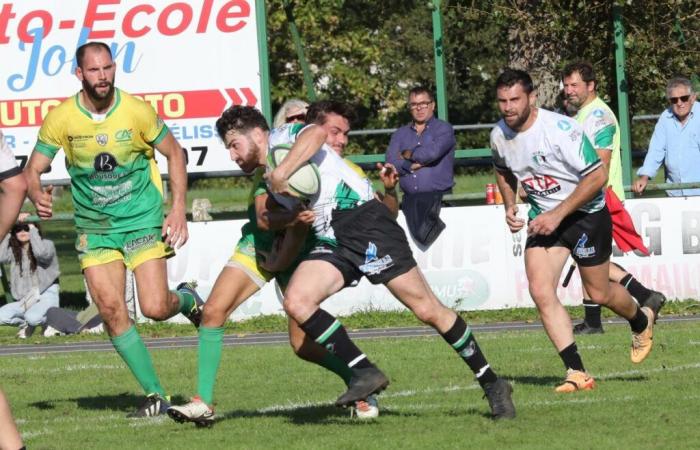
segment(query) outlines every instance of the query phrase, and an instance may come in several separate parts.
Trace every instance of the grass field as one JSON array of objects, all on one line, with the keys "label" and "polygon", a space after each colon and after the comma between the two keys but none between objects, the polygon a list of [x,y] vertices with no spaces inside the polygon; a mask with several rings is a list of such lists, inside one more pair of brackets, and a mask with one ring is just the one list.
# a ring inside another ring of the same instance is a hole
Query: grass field
[{"label": "grass field", "polygon": [[[287,346],[225,347],[216,392],[218,422],[210,429],[197,429],[192,424],[179,425],[167,418],[128,420],[123,416],[141,402],[141,392],[115,352],[54,354],[31,357],[1,357],[3,384],[29,449],[112,448],[286,448],[437,448],[673,448],[697,448],[700,432],[697,425],[700,396],[696,383],[700,375],[700,322],[658,324],[654,349],[648,360],[637,366],[629,362],[629,329],[623,325],[608,325],[606,334],[577,339],[587,368],[600,383],[596,391],[565,395],[553,393],[553,386],[563,378],[563,367],[543,331],[482,333],[477,336],[493,367],[514,384],[517,419],[495,423],[487,418],[488,406],[467,368],[440,338],[362,340],[359,345],[389,374],[393,384],[380,398],[381,417],[363,424],[351,419],[346,412],[331,405],[344,386],[337,378],[314,366],[295,359]],[[195,390],[196,350],[157,350],[152,355],[164,385],[179,403]]]}]

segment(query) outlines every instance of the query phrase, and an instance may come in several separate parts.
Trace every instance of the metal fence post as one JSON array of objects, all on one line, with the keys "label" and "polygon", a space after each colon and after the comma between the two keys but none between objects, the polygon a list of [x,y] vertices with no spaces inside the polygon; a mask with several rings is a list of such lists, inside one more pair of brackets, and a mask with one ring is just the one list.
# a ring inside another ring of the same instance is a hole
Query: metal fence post
[{"label": "metal fence post", "polygon": [[269,123],[272,123],[271,101],[270,82],[269,60],[268,53],[266,20],[267,14],[264,0],[258,0],[255,2],[256,12],[256,18],[259,60],[261,83],[261,111]]},{"label": "metal fence post", "polygon": [[[624,29],[622,21],[622,13],[620,5],[613,5],[613,19],[615,46],[615,60],[618,102],[618,118],[620,127],[621,147],[621,161],[623,169],[623,184],[626,186],[632,183],[631,173],[632,169],[631,152],[631,135],[628,94],[629,88],[626,77],[625,69]],[[625,197],[631,197],[628,192]]]},{"label": "metal fence post", "polygon": [[440,8],[441,0],[433,0],[431,5],[432,9],[433,39],[435,66],[435,74],[437,101],[438,117],[444,121],[448,121],[448,115],[445,70],[442,24],[442,18]]}]

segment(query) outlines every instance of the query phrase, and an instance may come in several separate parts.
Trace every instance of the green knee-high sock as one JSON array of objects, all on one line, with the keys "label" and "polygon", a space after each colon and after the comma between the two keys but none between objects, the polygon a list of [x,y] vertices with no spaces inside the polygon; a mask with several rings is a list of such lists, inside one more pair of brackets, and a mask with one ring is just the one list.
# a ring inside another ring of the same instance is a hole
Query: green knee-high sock
[{"label": "green knee-high sock", "polygon": [[154,369],[150,355],[135,327],[132,325],[126,332],[119,336],[112,337],[111,340],[116,350],[127,365],[147,395],[157,393],[165,398],[165,392],[161,385]]},{"label": "green knee-high sock", "polygon": [[204,403],[211,405],[213,401],[213,394],[216,377],[221,357],[224,332],[224,327],[210,327],[200,326],[198,333],[199,334],[198,347],[198,394]]},{"label": "green knee-high sock", "polygon": [[332,353],[327,352],[323,359],[319,362],[317,364],[334,373],[344,380],[343,381],[348,385],[352,376],[352,370],[348,367],[346,363]]},{"label": "green knee-high sock", "polygon": [[194,296],[188,292],[180,291],[171,291],[178,297],[179,303],[179,312],[183,314],[187,314],[191,312],[196,303]]}]

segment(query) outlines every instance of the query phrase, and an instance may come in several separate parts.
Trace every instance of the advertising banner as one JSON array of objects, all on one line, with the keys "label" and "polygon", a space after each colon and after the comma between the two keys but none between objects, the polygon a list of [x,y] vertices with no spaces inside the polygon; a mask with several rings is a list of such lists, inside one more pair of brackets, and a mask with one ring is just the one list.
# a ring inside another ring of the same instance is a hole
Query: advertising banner
[{"label": "advertising banner", "polygon": [[[441,216],[447,226],[435,243],[425,251],[412,244],[414,256],[432,288],[443,303],[458,310],[500,309],[514,307],[534,307],[529,292],[523,257],[526,231],[513,234],[506,228],[502,204],[470,207],[443,208]],[[624,267],[646,286],[662,292],[670,299],[698,298],[700,294],[700,197],[627,200],[626,207],[652,256],[647,257],[634,253],[623,254],[615,247],[613,260]],[[201,294],[206,298],[218,275],[233,251],[245,220],[190,223],[190,241],[168,263],[169,278],[173,286],[183,280],[197,280]],[[375,286],[364,280],[358,286],[343,290],[324,303],[324,310],[341,315],[370,310],[395,310],[404,308],[383,286]],[[232,318],[238,320],[261,314],[282,314],[283,310],[273,285],[269,284],[235,311]],[[567,306],[580,304],[582,296],[580,278],[577,271],[567,288],[559,287],[558,296]],[[398,221],[407,230],[402,215]]]},{"label": "advertising banner", "polygon": [[[21,1],[4,1],[0,7],[0,59],[4,68],[0,73],[0,126],[22,167],[35,144],[39,126],[49,110],[81,89],[81,84],[75,76],[75,49],[86,42],[101,41],[110,46],[117,68],[115,86],[139,97],[152,105],[179,141],[188,156],[187,172],[208,172],[237,169],[216,134],[214,125],[222,110],[233,104],[260,106],[261,84],[254,0],[204,0],[192,2],[180,2],[169,0],[77,0],[63,1],[43,0]],[[45,180],[68,179],[62,151],[55,159]],[[166,173],[164,158],[160,158],[161,172]]]}]

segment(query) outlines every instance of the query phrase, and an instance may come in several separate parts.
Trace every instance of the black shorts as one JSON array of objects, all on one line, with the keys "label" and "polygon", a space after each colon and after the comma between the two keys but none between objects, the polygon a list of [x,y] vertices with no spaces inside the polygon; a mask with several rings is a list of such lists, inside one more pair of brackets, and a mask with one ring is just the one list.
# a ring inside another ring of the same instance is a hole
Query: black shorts
[{"label": "black shorts", "polygon": [[594,213],[587,213],[578,211],[566,217],[551,235],[536,235],[527,238],[525,248],[540,247],[546,248],[559,246],[568,248],[577,264],[584,267],[595,266],[603,263],[610,258],[612,251],[612,223],[609,210],[605,207]]},{"label": "black shorts", "polygon": [[342,273],[346,286],[356,285],[363,275],[373,284],[383,284],[408,271],[417,265],[414,259],[404,231],[398,224],[385,205],[376,200],[372,200],[356,208],[333,211],[331,226],[335,235],[336,244],[320,241],[309,253],[306,260],[323,260],[329,262]]}]

